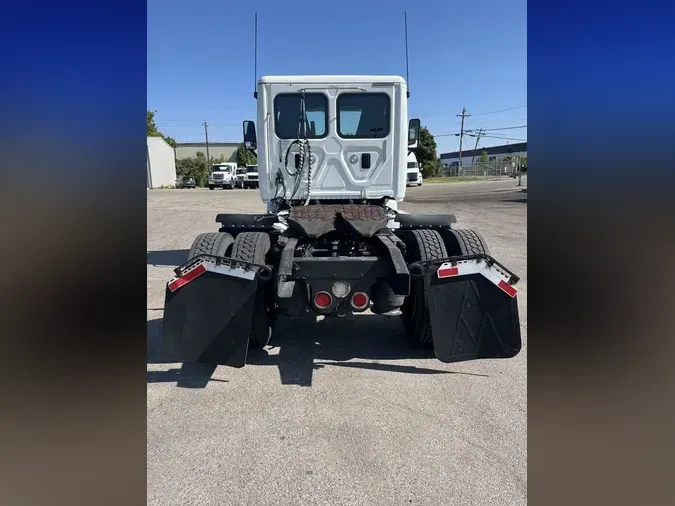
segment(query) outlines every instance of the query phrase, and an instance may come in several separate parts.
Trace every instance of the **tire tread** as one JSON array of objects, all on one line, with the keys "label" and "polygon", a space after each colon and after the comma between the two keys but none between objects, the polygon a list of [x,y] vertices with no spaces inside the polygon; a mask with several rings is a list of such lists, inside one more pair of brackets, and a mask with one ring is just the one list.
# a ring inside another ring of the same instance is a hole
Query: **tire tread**
[{"label": "tire tread", "polygon": [[230,234],[222,232],[210,232],[200,234],[196,237],[189,251],[188,260],[189,260],[199,255],[206,254],[221,256],[226,256],[228,247],[235,241]]}]

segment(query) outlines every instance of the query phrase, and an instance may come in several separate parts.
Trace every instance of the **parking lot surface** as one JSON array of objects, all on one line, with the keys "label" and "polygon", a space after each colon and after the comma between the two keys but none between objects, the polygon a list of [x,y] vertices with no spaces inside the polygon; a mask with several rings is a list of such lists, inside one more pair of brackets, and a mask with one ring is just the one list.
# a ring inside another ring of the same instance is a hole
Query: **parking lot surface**
[{"label": "parking lot surface", "polygon": [[221,212],[265,212],[257,190],[148,190],[147,294],[148,298],[147,431],[148,505],[446,505],[525,505],[527,496],[527,236],[526,232],[527,192],[513,180],[493,181],[426,185],[408,189],[402,209],[411,213],[454,213],[457,217],[456,228],[472,228],[484,235],[493,256],[519,276],[519,307],[524,347],[514,359],[445,364],[408,346],[400,319],[366,314],[316,322],[280,321],[268,350],[249,353],[248,364],[243,369],[163,362],[157,359],[165,285],[175,267],[184,261],[196,234],[217,230],[215,215]]}]

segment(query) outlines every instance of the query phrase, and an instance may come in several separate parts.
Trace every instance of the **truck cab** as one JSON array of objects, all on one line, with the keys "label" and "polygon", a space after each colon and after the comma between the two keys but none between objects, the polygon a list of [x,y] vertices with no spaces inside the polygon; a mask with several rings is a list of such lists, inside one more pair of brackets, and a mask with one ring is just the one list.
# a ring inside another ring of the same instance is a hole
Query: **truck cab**
[{"label": "truck cab", "polygon": [[[406,185],[406,161],[408,154],[409,125],[407,119],[407,85],[401,76],[348,76],[267,76],[259,79],[257,90],[258,111],[257,124],[246,122],[245,140],[247,147],[257,149],[261,197],[271,212],[280,199],[297,202],[346,200],[373,201],[387,199],[397,202],[404,200]],[[298,112],[304,109],[304,119],[300,122]]]},{"label": "truck cab", "polygon": [[423,181],[422,175],[420,169],[415,153],[413,152],[408,154],[407,160],[406,179],[406,186],[421,186]]},{"label": "truck cab", "polygon": [[239,167],[236,169],[235,186],[235,187],[240,188],[244,188],[244,183],[246,172],[246,168],[244,167]]},{"label": "truck cab", "polygon": [[243,187],[247,189],[250,188],[259,188],[259,174],[258,165],[247,165],[246,167],[245,174],[243,182]]},{"label": "truck cab", "polygon": [[212,170],[208,178],[208,186],[210,190],[214,190],[216,187],[226,189],[233,189],[236,181],[236,163],[225,162],[212,165]]}]

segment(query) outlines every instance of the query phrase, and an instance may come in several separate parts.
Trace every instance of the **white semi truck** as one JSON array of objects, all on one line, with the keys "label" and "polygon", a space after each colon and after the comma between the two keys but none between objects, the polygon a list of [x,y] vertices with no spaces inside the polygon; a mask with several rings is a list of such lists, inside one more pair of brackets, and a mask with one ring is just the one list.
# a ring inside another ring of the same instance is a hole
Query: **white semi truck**
[{"label": "white semi truck", "polygon": [[259,188],[259,176],[258,165],[246,165],[246,171],[243,182],[243,188]]},{"label": "white semi truck", "polygon": [[223,163],[214,164],[208,178],[208,186],[210,190],[214,190],[215,188],[232,189],[236,186],[236,174],[237,164],[232,162],[225,162]]},{"label": "white semi truck", "polygon": [[166,287],[161,353],[166,361],[201,362],[239,367],[245,366],[249,347],[266,347],[279,317],[338,317],[364,312],[399,317],[413,345],[432,347],[438,360],[445,362],[514,357],[522,349],[516,287],[518,277],[489,254],[487,246],[478,231],[454,228],[455,216],[398,212],[406,193],[408,155],[417,149],[421,121],[408,118],[406,81],[397,75],[264,76],[257,81],[257,122],[243,122],[245,147],[257,153],[260,195],[268,210],[260,214],[218,214],[218,231],[202,233],[195,238],[186,263],[178,267]]},{"label": "white semi truck", "polygon": [[407,186],[421,186],[423,182],[423,177],[419,165],[418,161],[414,152],[408,154],[407,160],[406,181]]}]

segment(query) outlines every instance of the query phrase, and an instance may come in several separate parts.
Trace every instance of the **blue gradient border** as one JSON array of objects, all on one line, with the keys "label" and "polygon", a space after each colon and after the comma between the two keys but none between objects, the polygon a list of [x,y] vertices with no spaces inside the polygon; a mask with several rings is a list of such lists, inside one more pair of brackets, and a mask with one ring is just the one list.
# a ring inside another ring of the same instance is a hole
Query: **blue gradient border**
[{"label": "blue gradient border", "polygon": [[[128,0],[117,2],[24,2],[3,6],[0,34],[0,43],[8,54],[2,94],[3,137],[10,140],[7,155],[19,165],[28,160],[47,157],[62,170],[93,178],[100,183],[126,179],[128,189],[141,200],[145,192],[141,179],[146,177],[144,170],[137,170],[145,161],[146,47],[146,3]],[[50,179],[55,174],[45,167],[44,176]]]},{"label": "blue gradient border", "polygon": [[528,123],[529,145],[528,162],[534,167],[548,167],[532,177],[534,184],[560,179],[581,184],[611,174],[620,178],[635,173],[635,163],[651,163],[650,171],[657,171],[661,177],[672,173],[664,162],[668,157],[673,158],[672,119],[675,113],[675,101],[672,97],[675,81],[675,66],[673,62],[675,47],[672,24],[675,8],[667,3],[647,2],[574,1],[568,2],[528,2]]}]

